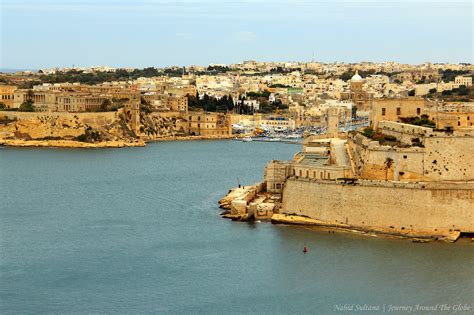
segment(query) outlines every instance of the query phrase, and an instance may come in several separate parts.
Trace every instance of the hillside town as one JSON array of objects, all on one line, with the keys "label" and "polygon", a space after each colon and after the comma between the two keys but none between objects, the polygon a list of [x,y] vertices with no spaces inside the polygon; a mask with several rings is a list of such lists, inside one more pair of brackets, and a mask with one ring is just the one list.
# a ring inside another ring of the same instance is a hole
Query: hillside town
[{"label": "hillside town", "polygon": [[106,67],[47,69],[0,74],[0,138],[3,144],[16,145],[37,145],[40,140],[45,146],[60,141],[93,145],[116,142],[125,145],[144,145],[145,141],[185,138],[229,138],[238,135],[244,137],[264,136],[270,139],[299,139],[305,136],[324,134],[328,131],[328,119],[331,114],[338,116],[338,132],[351,131],[364,126],[377,126],[380,120],[395,120],[399,117],[419,117],[426,115],[435,120],[436,128],[456,129],[473,126],[474,109],[473,64],[432,64],[410,65],[391,62],[380,63],[362,62],[358,64],[306,62],[267,62],[245,61],[239,64],[139,69],[119,69]]}]

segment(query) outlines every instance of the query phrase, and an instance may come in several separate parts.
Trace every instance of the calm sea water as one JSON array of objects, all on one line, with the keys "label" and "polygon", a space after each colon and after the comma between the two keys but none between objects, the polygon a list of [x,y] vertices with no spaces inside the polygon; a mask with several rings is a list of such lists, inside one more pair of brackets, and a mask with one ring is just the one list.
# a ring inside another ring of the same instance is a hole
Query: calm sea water
[{"label": "calm sea water", "polygon": [[[270,159],[290,159],[300,146],[275,143],[247,143],[227,141],[153,143],[144,148],[87,150],[59,149],[0,149],[0,313],[130,313],[335,313],[337,306],[379,307],[378,314],[392,306],[474,305],[474,248],[471,242],[418,244],[404,240],[367,237],[343,233],[329,234],[325,231],[289,226],[277,226],[266,223],[236,223],[220,218],[216,202],[240,181],[243,185],[262,180],[264,164]],[[304,244],[308,245],[310,253],[302,254]]]}]

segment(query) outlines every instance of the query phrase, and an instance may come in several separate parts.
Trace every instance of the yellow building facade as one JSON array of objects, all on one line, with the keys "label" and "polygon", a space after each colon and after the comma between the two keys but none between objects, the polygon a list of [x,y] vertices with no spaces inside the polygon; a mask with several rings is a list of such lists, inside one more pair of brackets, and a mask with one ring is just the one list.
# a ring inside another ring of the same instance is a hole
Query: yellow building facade
[{"label": "yellow building facade", "polygon": [[14,93],[17,88],[17,86],[11,85],[0,85],[0,103],[4,104],[6,108],[11,108],[13,107],[14,97]]},{"label": "yellow building facade", "polygon": [[372,101],[371,106],[370,120],[370,124],[373,128],[377,128],[379,122],[384,120],[388,121],[401,122],[401,117],[416,117],[425,114],[425,106],[426,100],[419,98],[395,98],[391,99],[376,99]]},{"label": "yellow building facade", "polygon": [[232,128],[231,119],[230,115],[226,115],[221,113],[197,112],[190,112],[187,117],[188,119],[188,130],[191,135],[208,136],[228,136],[232,135]]}]

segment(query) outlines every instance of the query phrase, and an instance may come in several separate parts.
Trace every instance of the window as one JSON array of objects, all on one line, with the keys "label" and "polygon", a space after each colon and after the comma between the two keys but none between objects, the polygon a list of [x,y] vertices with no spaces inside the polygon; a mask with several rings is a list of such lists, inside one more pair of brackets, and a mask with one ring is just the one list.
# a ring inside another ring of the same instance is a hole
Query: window
[{"label": "window", "polygon": [[382,108],[382,116],[385,116],[386,112],[386,109],[384,108]]},{"label": "window", "polygon": [[396,110],[397,114],[397,116],[401,115],[401,108],[398,107]]},{"label": "window", "polygon": [[421,109],[419,108],[417,108],[417,114],[419,115],[421,113]]}]

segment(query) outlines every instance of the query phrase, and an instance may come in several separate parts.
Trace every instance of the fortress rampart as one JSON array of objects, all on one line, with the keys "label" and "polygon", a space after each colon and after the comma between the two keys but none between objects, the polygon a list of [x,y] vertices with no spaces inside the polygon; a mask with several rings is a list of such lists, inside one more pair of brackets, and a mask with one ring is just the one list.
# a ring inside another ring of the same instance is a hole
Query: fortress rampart
[{"label": "fortress rampart", "polygon": [[280,213],[295,214],[335,224],[346,224],[357,229],[369,229],[387,232],[438,235],[445,235],[452,231],[457,231],[469,233],[474,233],[474,183],[410,183],[374,181],[358,181],[354,184],[346,184],[334,181],[318,181],[305,179],[289,178],[284,186]]}]

